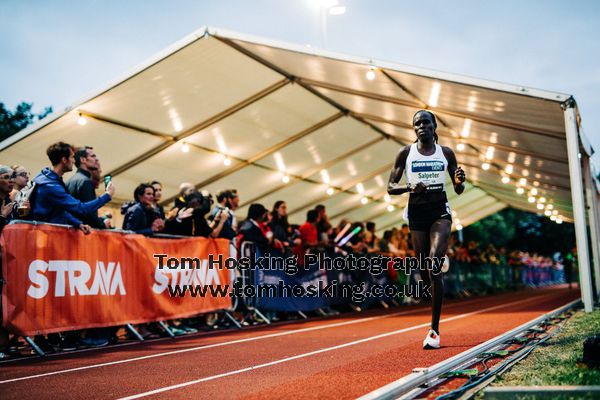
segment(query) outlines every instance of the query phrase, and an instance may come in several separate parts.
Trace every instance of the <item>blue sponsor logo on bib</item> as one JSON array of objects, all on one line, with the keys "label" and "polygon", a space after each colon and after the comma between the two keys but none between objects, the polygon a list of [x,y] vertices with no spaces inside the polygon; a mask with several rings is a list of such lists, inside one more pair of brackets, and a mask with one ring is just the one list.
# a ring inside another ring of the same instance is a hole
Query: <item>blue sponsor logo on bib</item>
[{"label": "blue sponsor logo on bib", "polygon": [[437,160],[416,160],[412,162],[412,172],[425,172],[440,171],[444,171],[444,162]]}]

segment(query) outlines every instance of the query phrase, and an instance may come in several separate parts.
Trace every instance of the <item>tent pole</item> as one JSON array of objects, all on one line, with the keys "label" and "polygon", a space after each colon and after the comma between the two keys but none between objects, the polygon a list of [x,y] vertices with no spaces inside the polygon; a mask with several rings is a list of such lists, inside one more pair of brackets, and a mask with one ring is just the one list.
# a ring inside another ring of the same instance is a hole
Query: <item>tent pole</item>
[{"label": "tent pole", "polygon": [[586,190],[586,197],[588,209],[588,215],[590,231],[590,236],[592,251],[594,270],[594,278],[596,293],[596,300],[600,300],[600,243],[599,230],[598,211],[597,207],[598,203],[598,198],[595,186],[592,178],[589,156],[583,155],[583,167],[584,179]]},{"label": "tent pole", "polygon": [[587,233],[585,218],[585,208],[583,191],[581,166],[579,156],[579,138],[575,107],[576,105],[575,101],[572,97],[565,101],[562,105],[564,111],[570,179],[577,250],[577,257],[579,269],[579,281],[582,301],[584,305],[585,312],[593,312],[592,287],[590,261],[588,248]]}]

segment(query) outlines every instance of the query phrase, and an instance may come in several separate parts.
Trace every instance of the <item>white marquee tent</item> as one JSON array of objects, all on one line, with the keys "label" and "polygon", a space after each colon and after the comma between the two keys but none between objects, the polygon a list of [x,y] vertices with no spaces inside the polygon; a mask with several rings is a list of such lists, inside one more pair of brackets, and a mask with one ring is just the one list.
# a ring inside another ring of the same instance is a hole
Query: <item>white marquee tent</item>
[{"label": "white marquee tent", "polygon": [[[291,45],[211,28],[202,28],[76,105],[55,113],[0,144],[0,158],[4,164],[20,164],[35,172],[48,164],[44,149],[57,140],[94,147],[101,160],[104,174],[112,174],[117,190],[115,204],[130,199],[137,183],[153,180],[162,181],[165,203],[172,201],[181,182],[187,181],[213,193],[226,188],[237,188],[242,202],[237,215],[244,218],[248,205],[257,201],[270,208],[276,200],[286,200],[291,222],[302,223],[308,209],[323,203],[335,224],[343,217],[353,220],[374,221],[380,232],[403,222],[401,216],[407,197],[386,196],[387,179],[397,152],[416,138],[410,124],[415,111],[425,108],[437,114],[440,143],[452,147],[470,182],[461,197],[449,192],[455,225],[465,226],[509,206],[528,211],[546,213],[554,219],[575,222],[582,270],[590,283],[584,190],[589,204],[598,204],[588,161],[593,151],[580,129],[580,119],[574,99],[569,95],[320,51],[305,46]],[[595,263],[598,269],[597,206],[589,214]],[[591,285],[583,284],[584,297],[590,298]]]}]

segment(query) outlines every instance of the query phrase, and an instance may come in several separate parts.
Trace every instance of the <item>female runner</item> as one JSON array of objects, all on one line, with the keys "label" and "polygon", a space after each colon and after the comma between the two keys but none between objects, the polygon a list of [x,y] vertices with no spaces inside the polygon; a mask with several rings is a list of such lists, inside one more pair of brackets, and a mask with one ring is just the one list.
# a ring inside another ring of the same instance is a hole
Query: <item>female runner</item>
[{"label": "female runner", "polygon": [[[438,138],[436,133],[437,123],[434,114],[426,110],[420,110],[413,117],[412,125],[417,136],[416,142],[403,148],[398,154],[388,184],[388,193],[393,196],[409,192],[408,213],[409,226],[412,236],[412,242],[418,259],[422,261],[426,257],[436,257],[440,259],[445,256],[451,229],[452,217],[445,190],[446,170],[450,175],[455,191],[459,195],[464,191],[465,173],[457,164],[453,149],[437,144]],[[432,289],[432,318],[431,327],[423,343],[424,349],[440,348],[439,323],[444,291],[442,274],[438,271],[421,271],[421,275],[426,284],[430,284]],[[406,171],[407,185],[402,185],[398,182]]]}]

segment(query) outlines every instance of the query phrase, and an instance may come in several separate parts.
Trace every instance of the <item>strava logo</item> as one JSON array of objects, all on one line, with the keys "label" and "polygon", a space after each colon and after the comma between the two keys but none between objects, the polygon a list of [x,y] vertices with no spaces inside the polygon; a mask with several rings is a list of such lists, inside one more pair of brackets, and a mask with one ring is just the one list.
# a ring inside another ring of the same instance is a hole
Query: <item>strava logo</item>
[{"label": "strava logo", "polygon": [[[98,261],[93,269],[87,262],[79,260],[51,260],[47,262],[42,260],[35,260],[29,265],[28,276],[31,283],[26,294],[35,299],[42,299],[49,294],[54,297],[100,295],[125,295],[126,292],[122,277],[120,264],[113,262],[106,263]],[[50,287],[52,282],[55,287]]]}]

